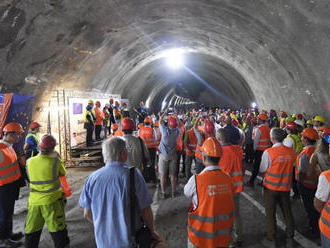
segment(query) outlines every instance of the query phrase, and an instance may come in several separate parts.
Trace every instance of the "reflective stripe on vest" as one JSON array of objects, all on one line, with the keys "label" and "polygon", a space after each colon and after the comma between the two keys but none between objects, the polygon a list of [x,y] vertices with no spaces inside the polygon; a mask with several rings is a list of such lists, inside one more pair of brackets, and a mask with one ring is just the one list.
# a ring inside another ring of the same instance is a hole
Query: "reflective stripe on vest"
[{"label": "reflective stripe on vest", "polygon": [[3,166],[0,167],[0,171],[3,170],[7,169],[19,163],[18,162],[16,159],[16,161],[7,165]]},{"label": "reflective stripe on vest", "polygon": [[19,168],[11,172],[9,172],[9,173],[5,175],[1,175],[0,177],[0,181],[1,180],[9,178],[14,175],[20,173],[20,172]]},{"label": "reflective stripe on vest", "polygon": [[32,188],[31,187],[31,192],[45,193],[49,193],[53,192],[57,190],[61,187],[61,185],[57,176],[57,168],[58,158],[56,157],[52,167],[52,178],[51,180],[43,181],[30,181],[30,184],[35,185],[45,185],[55,183],[58,181],[58,184],[57,184],[52,188],[48,190],[40,191],[36,190]]},{"label": "reflective stripe on vest", "polygon": [[226,220],[228,220],[234,216],[234,212],[232,212],[228,214],[221,214],[214,217],[202,217],[196,214],[194,214],[188,215],[188,218],[198,220],[200,222],[212,223],[213,225],[216,222]]},{"label": "reflective stripe on vest", "polygon": [[226,236],[231,234],[232,230],[233,229],[220,229],[212,233],[208,232],[200,231],[193,228],[192,226],[188,225],[189,228],[195,235],[203,238],[214,239],[218,236]]},{"label": "reflective stripe on vest", "polygon": [[259,142],[257,146],[257,150],[265,150],[271,146],[270,141],[270,130],[268,126],[266,125],[259,125],[258,128],[260,132],[260,137]]}]

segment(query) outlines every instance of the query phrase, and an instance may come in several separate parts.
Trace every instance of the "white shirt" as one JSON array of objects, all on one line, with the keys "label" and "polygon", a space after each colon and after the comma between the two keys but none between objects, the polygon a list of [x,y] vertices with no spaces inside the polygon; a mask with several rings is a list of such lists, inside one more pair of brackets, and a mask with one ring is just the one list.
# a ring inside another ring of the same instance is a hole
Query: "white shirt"
[{"label": "white shirt", "polygon": [[259,128],[257,127],[255,127],[253,131],[253,148],[255,152],[257,150],[257,146],[258,146],[261,134],[261,132]]},{"label": "white shirt", "polygon": [[288,136],[285,140],[284,138],[283,145],[285,145],[286,147],[293,148],[293,143],[294,145],[292,138],[288,138]]},{"label": "white shirt", "polygon": [[[184,193],[187,198],[191,198],[192,199],[193,207],[194,205],[193,210],[195,210],[198,206],[198,201],[196,185],[195,175],[193,175],[189,180],[187,184],[185,185],[184,189]],[[205,171],[220,170],[219,166],[217,165],[213,165],[215,166],[208,166],[200,173],[204,173]]]},{"label": "white shirt", "polygon": [[[260,166],[259,172],[261,173],[265,173],[266,172],[269,167],[270,169],[271,164],[271,160],[269,155],[266,149],[263,153],[261,161]],[[275,143],[272,147],[276,147],[284,145],[282,143],[278,142],[279,143]]]},{"label": "white shirt", "polygon": [[323,202],[330,202],[330,185],[325,175],[320,175],[319,179],[318,184],[317,190],[315,196],[316,198]]}]

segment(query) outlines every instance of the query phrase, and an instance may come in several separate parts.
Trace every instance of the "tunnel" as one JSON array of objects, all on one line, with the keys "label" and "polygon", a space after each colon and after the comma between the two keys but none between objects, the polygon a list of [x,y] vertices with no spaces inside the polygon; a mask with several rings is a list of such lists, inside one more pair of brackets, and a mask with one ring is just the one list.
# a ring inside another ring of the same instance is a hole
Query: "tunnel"
[{"label": "tunnel", "polygon": [[[292,113],[301,112],[311,115],[320,114],[329,117],[329,72],[327,66],[329,58],[329,4],[326,0],[314,1],[209,1],[128,1],[103,0],[89,1],[42,0],[32,1],[7,0],[0,2],[0,54],[1,72],[0,83],[2,92],[35,93],[41,100],[43,91],[51,89],[67,89],[96,90],[118,94],[131,100],[134,106],[142,99],[155,111],[160,111],[162,103],[172,99],[173,97],[207,105],[218,105],[236,109],[249,107],[253,101],[262,109],[284,110]],[[166,66],[160,54],[169,49],[181,49],[185,58],[184,67],[174,71]]]}]

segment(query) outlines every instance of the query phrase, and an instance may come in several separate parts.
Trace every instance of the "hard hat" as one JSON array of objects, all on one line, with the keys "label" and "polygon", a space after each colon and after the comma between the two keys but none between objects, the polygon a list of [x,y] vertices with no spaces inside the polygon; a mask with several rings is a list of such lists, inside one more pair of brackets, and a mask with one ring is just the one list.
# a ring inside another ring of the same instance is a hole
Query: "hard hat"
[{"label": "hard hat", "polygon": [[88,104],[94,104],[94,101],[92,100],[88,100]]},{"label": "hard hat", "polygon": [[299,113],[296,115],[297,119],[301,120],[302,118],[303,120],[303,115]]},{"label": "hard hat", "polygon": [[306,124],[309,125],[313,125],[313,121],[311,120],[307,120]]},{"label": "hard hat", "polygon": [[23,126],[22,128],[21,124],[15,122],[11,122],[11,123],[6,124],[4,128],[3,127],[3,132],[7,133],[12,132],[20,133],[24,133]]},{"label": "hard hat", "polygon": [[111,127],[112,130],[117,130],[119,128],[118,124],[114,123],[116,124],[112,124]]},{"label": "hard hat", "polygon": [[171,116],[169,116],[168,121],[168,126],[172,129],[177,128],[177,121],[175,117]]},{"label": "hard hat", "polygon": [[204,155],[212,157],[221,157],[222,153],[222,148],[220,143],[214,137],[210,137],[206,140],[205,140],[202,146],[202,151]]},{"label": "hard hat", "polygon": [[323,131],[321,135],[324,139],[326,136],[330,135],[330,127],[326,127]]},{"label": "hard hat", "polygon": [[268,111],[267,113],[267,110],[262,110],[261,113],[265,115],[267,115]]},{"label": "hard hat", "polygon": [[112,104],[114,100],[112,99],[114,98],[110,98],[109,101],[110,104]]},{"label": "hard hat", "polygon": [[236,119],[233,119],[232,121],[232,125],[236,126],[237,127],[239,123],[240,122]]},{"label": "hard hat", "polygon": [[95,104],[95,105],[99,105],[100,106],[101,105],[100,101],[96,101]]},{"label": "hard hat", "polygon": [[288,129],[292,130],[296,130],[297,127],[295,122],[289,121],[291,122],[287,122],[285,128]]},{"label": "hard hat", "polygon": [[125,102],[121,104],[123,105],[121,106],[126,107],[127,105],[127,103]]},{"label": "hard hat", "polygon": [[151,123],[152,121],[150,117],[149,116],[144,119],[144,123]]},{"label": "hard hat", "polygon": [[159,122],[157,120],[154,124],[155,127],[159,127]]},{"label": "hard hat", "polygon": [[289,117],[286,117],[285,121],[288,122],[294,122],[294,117],[293,119],[290,115]]},{"label": "hard hat", "polygon": [[44,135],[41,139],[39,145],[39,147],[43,149],[47,149],[52,150],[56,145],[56,139],[51,135]]},{"label": "hard hat", "polygon": [[35,129],[41,127],[41,125],[37,122],[32,122],[30,125],[30,129]]},{"label": "hard hat", "polygon": [[294,122],[298,125],[303,127],[304,126],[304,122],[300,119],[296,119]]},{"label": "hard hat", "polygon": [[323,116],[319,115],[317,116],[315,116],[313,120],[314,121],[316,121],[320,122],[325,123],[325,120]]},{"label": "hard hat", "polygon": [[258,119],[260,119],[266,121],[268,120],[268,118],[266,114],[261,113],[261,114],[258,115]]},{"label": "hard hat", "polygon": [[143,123],[139,123],[138,125],[138,129],[140,129],[144,127],[144,124]]},{"label": "hard hat", "polygon": [[292,114],[292,118],[296,119],[296,114]]},{"label": "hard hat", "polygon": [[117,101],[115,101],[115,106],[119,106],[119,102]]},{"label": "hard hat", "polygon": [[320,137],[319,136],[316,130],[312,128],[305,128],[301,134],[302,136],[312,140],[316,140]]},{"label": "hard hat", "polygon": [[206,133],[210,133],[213,132],[214,128],[214,126],[213,122],[209,121],[210,120],[205,120],[204,124],[205,130]]},{"label": "hard hat", "polygon": [[130,118],[127,117],[123,119],[121,123],[122,127],[122,131],[127,130],[133,130],[135,129],[135,125],[134,121]]}]

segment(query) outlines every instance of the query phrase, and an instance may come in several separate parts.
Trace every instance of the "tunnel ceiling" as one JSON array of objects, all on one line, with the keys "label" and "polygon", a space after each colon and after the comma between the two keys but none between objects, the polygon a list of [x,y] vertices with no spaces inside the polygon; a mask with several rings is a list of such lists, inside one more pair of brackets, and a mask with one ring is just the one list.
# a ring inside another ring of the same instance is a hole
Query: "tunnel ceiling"
[{"label": "tunnel ceiling", "polygon": [[[200,102],[208,104],[215,103],[236,106],[248,106],[254,99],[261,108],[283,109],[292,112],[320,113],[330,117],[329,82],[330,75],[328,65],[330,58],[330,20],[328,0],[281,0],[277,1],[253,0],[186,0],[119,0],[2,0],[0,4],[0,73],[1,91],[18,91],[24,93],[39,93],[46,89],[97,89],[103,92],[118,93],[136,103],[141,99],[150,101],[158,106],[168,92]],[[161,51],[174,47],[183,48],[186,52],[186,68],[180,72],[170,72],[159,57]]]}]

